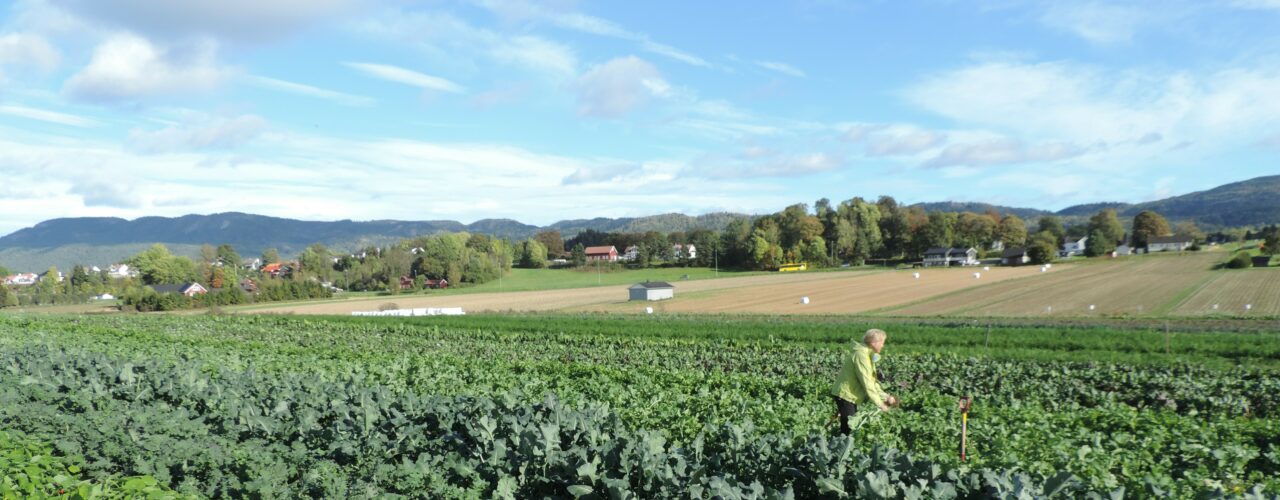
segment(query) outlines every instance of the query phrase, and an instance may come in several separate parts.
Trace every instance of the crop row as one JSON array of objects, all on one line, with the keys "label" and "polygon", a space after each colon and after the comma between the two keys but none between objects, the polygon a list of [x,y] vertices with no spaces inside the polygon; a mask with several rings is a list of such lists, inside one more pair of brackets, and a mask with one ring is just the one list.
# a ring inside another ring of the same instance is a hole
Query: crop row
[{"label": "crop row", "polygon": [[[829,436],[830,401],[825,393],[843,347],[797,340],[677,338],[648,332],[640,322],[636,334],[478,330],[434,325],[265,318],[202,317],[198,318],[54,318],[0,322],[0,349],[16,352],[42,345],[75,346],[76,351],[149,363],[166,359],[202,373],[216,385],[225,370],[287,376],[305,371],[312,380],[381,387],[396,394],[447,396],[509,393],[517,404],[534,404],[553,393],[575,409],[604,403],[626,429],[653,431],[675,443],[692,443],[710,428],[732,427],[751,435]],[[953,354],[890,355],[884,361],[890,389],[905,399],[903,410],[868,419],[854,446],[858,453],[871,453],[877,444],[904,450],[944,466],[955,466],[955,395],[977,397],[971,424],[971,463],[982,468],[1024,470],[1044,477],[1069,470],[1090,490],[1166,491],[1186,496],[1210,485],[1239,489],[1262,483],[1276,493],[1279,469],[1280,420],[1275,419],[1277,379],[1269,369],[1212,370],[1183,363],[1131,367],[1105,363],[1052,362],[960,357]]]},{"label": "crop row", "polygon": [[630,429],[603,407],[566,408],[552,398],[531,405],[511,398],[444,397],[397,393],[378,386],[321,382],[302,377],[222,372],[213,383],[200,371],[165,363],[130,363],[91,354],[37,348],[3,355],[0,377],[0,417],[8,425],[54,441],[60,452],[83,461],[99,472],[123,470],[149,474],[183,492],[220,497],[339,497],[395,494],[416,497],[524,497],[544,496],[632,498],[670,497],[773,498],[844,496],[967,498],[1024,492],[1035,495],[1088,495],[1085,485],[1066,473],[1047,478],[1020,472],[943,467],[889,450],[857,451],[849,439],[788,433],[760,435],[734,425],[707,428],[688,444],[675,444],[658,432]]}]

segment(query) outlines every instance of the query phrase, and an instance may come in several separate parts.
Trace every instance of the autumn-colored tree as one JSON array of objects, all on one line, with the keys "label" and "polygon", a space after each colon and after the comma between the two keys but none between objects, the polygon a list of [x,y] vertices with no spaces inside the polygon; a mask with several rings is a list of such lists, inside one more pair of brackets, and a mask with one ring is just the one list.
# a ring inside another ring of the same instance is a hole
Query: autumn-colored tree
[{"label": "autumn-colored tree", "polygon": [[[1145,248],[1151,238],[1167,236],[1171,234],[1170,226],[1165,218],[1156,212],[1148,210],[1144,210],[1135,216],[1133,223],[1131,242],[1134,248]],[[1090,244],[1094,243],[1090,240]]]}]

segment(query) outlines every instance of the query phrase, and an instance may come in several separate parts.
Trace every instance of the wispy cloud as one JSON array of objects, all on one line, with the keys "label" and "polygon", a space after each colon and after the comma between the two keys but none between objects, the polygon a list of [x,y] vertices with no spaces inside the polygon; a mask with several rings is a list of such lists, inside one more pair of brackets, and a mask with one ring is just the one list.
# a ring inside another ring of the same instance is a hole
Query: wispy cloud
[{"label": "wispy cloud", "polygon": [[15,105],[0,105],[0,114],[3,114],[42,121],[59,124],[80,127],[94,127],[101,124],[94,120],[80,116],[57,112]]},{"label": "wispy cloud", "polygon": [[795,67],[785,63],[772,61],[756,61],[757,65],[763,68],[788,75],[800,78],[807,78],[807,74],[803,71]]},{"label": "wispy cloud", "polygon": [[391,65],[356,62],[344,62],[345,65],[372,77],[420,88],[426,90],[431,90],[455,93],[465,93],[466,89],[460,85],[443,78],[422,73]]},{"label": "wispy cloud", "polygon": [[206,118],[198,122],[172,126],[153,131],[131,130],[128,137],[128,143],[131,149],[147,154],[177,152],[197,150],[233,149],[250,141],[261,134],[267,127],[267,120],[255,115],[241,115],[228,118],[224,117]]},{"label": "wispy cloud", "polygon": [[503,0],[477,0],[479,4],[500,15],[544,21],[560,28],[595,35],[621,39],[636,42],[643,50],[691,65],[708,68],[714,66],[703,58],[673,46],[655,41],[647,34],[630,30],[612,21],[578,12],[565,12],[545,8],[533,3]]},{"label": "wispy cloud", "polygon": [[1099,45],[1114,44],[1131,40],[1141,24],[1157,14],[1143,11],[1136,7],[1092,2],[1052,2],[1041,19],[1046,25],[1072,34]]},{"label": "wispy cloud", "polygon": [[250,75],[243,78],[246,82],[259,87],[311,97],[328,100],[344,105],[361,107],[374,105],[377,101],[370,97],[348,94],[316,87],[304,84],[260,76]]},{"label": "wispy cloud", "polygon": [[1087,152],[1087,148],[1067,143],[1054,143],[1027,145],[1018,140],[1005,138],[972,143],[954,144],[946,147],[935,157],[925,162],[923,166],[937,168],[941,167],[968,166],[972,167],[1037,162],[1052,162],[1081,156]]},{"label": "wispy cloud", "polygon": [[61,58],[59,51],[50,44],[45,38],[38,35],[23,33],[8,33],[0,36],[0,65],[19,64],[33,66],[44,71],[52,70],[58,65]]}]

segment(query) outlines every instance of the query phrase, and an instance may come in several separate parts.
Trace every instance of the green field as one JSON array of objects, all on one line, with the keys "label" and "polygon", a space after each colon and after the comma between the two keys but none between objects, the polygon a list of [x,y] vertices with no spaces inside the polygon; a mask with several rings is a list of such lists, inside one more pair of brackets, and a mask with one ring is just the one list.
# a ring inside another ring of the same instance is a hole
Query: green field
[{"label": "green field", "polygon": [[[0,315],[0,428],[50,444],[58,456],[93,479],[144,474],[179,492],[205,496],[312,497],[653,497],[692,496],[720,498],[1082,496],[1091,494],[1151,497],[1280,492],[1280,334],[1263,327],[1251,332],[1164,331],[1141,324],[1100,326],[1056,323],[992,327],[858,318],[648,317],[593,315],[511,315],[438,318],[366,318],[113,315],[92,317]],[[851,441],[832,435],[828,389],[850,340],[869,326],[883,326],[891,333],[882,366],[886,388],[905,400],[899,411],[866,414]],[[968,463],[957,460],[957,396],[973,396]]]}]

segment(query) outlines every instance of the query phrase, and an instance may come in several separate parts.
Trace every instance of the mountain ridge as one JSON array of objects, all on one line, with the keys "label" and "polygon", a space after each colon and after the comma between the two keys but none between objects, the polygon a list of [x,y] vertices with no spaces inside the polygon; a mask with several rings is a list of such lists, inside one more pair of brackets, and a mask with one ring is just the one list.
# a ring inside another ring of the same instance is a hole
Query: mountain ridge
[{"label": "mountain ridge", "polygon": [[[752,215],[721,212],[692,216],[673,212],[642,217],[575,219],[562,220],[542,227],[504,218],[484,218],[468,224],[450,220],[406,221],[386,219],[363,221],[308,221],[239,212],[224,212],[206,215],[190,214],[177,217],[146,216],[131,220],[115,217],[84,217],[48,219],[0,238],[0,266],[36,272],[54,264],[61,268],[75,263],[104,265],[119,261],[154,243],[167,244],[175,253],[194,256],[202,244],[231,244],[244,256],[258,255],[265,248],[275,248],[283,255],[295,255],[311,244],[320,243],[340,251],[391,243],[408,238],[445,232],[472,232],[512,239],[522,239],[544,230],[558,230],[565,239],[588,229],[603,232],[688,231],[694,229],[722,230],[731,220]],[[1104,202],[1076,205],[1055,212],[1031,208],[1010,207],[977,202],[939,202],[911,204],[929,210],[1013,213],[1031,224],[1042,215],[1058,215],[1071,225],[1080,223],[1102,208],[1114,208],[1125,222],[1142,210],[1156,210],[1171,221],[1193,220],[1205,229],[1280,223],[1280,174],[1225,184],[1214,188],[1142,203]]]}]

